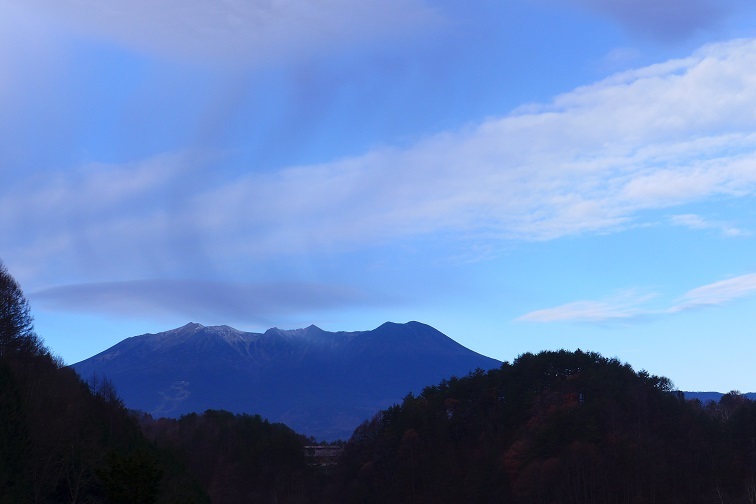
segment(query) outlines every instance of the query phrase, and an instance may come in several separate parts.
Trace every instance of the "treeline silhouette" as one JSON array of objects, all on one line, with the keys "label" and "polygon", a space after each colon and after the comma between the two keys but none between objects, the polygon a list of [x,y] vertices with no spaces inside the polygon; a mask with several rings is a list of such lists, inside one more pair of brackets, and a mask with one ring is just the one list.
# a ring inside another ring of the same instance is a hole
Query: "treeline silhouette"
[{"label": "treeline silhouette", "polygon": [[383,503],[389,502],[438,503],[482,502],[545,503],[756,503],[756,405],[734,391],[724,396],[718,405],[684,400],[682,393],[674,391],[668,379],[633,371],[630,366],[594,353],[561,351],[522,355],[512,363],[488,372],[478,371],[460,379],[455,378],[427,388],[417,397],[408,395],[401,404],[385,410],[359,427],[346,447],[341,466],[339,489],[343,502]]},{"label": "treeline silhouette", "polygon": [[0,261],[0,503],[298,503],[518,503],[527,504],[756,503],[756,403],[733,391],[716,403],[687,402],[668,379],[633,370],[629,365],[582,350],[525,354],[498,369],[445,380],[375,415],[356,429],[335,465],[324,467],[306,459],[304,447],[315,442],[280,424],[272,424],[257,415],[239,415],[213,410],[176,419],[155,419],[143,413],[127,411],[109,379],[94,376],[86,383],[47,350],[33,330],[33,320],[20,288]]},{"label": "treeline silhouette", "polygon": [[207,495],[184,468],[184,463],[168,452],[160,450],[143,435],[136,420],[128,414],[109,380],[96,380],[88,384],[49,352],[35,332],[28,304],[18,284],[0,261],[0,503],[191,503],[209,502]]},{"label": "treeline silhouette", "polygon": [[213,503],[299,503],[320,502],[321,474],[306,464],[304,446],[315,442],[311,439],[299,435],[283,424],[271,423],[257,415],[238,415],[225,411],[208,410],[202,415],[194,414],[184,415],[179,420],[162,418],[156,420],[145,414],[140,414],[140,421],[144,434],[158,446],[184,461],[189,469],[209,495]]}]

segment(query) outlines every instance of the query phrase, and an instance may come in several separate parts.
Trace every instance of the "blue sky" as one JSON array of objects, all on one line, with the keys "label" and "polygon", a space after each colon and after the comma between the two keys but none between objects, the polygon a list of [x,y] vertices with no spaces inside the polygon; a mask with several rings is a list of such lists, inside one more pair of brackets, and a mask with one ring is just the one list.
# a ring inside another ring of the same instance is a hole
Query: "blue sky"
[{"label": "blue sky", "polygon": [[527,0],[460,2],[413,0],[150,0],[10,0],[0,6],[0,255],[31,301],[39,334],[68,363],[84,359],[131,335],[166,330],[190,321],[256,330],[317,325],[328,330],[368,330],[385,321],[422,320],[484,355],[510,361],[522,352],[557,348],[593,350],[668,377],[682,390],[756,390],[753,328],[756,294],[756,5],[746,0]]}]

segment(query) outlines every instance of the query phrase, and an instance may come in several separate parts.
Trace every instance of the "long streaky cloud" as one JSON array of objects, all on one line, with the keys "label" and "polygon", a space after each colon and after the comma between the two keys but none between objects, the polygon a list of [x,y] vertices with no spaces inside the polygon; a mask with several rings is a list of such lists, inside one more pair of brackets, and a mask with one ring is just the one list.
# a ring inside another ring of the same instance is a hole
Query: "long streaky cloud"
[{"label": "long streaky cloud", "polygon": [[124,317],[136,315],[157,318],[175,316],[202,319],[211,322],[230,321],[248,323],[271,323],[278,317],[318,310],[328,310],[358,305],[388,304],[392,301],[385,297],[378,297],[349,286],[317,283],[288,282],[248,284],[218,281],[153,279],[141,280],[64,285],[32,292],[29,297],[42,308],[77,312],[90,312]]},{"label": "long streaky cloud", "polygon": [[667,308],[657,309],[648,308],[648,303],[655,295],[631,295],[625,294],[598,301],[580,301],[568,303],[551,308],[533,311],[518,317],[516,321],[546,323],[561,322],[596,323],[619,322],[635,322],[674,314],[686,311],[722,305],[744,298],[756,295],[756,273],[739,276],[705,285],[691,290],[682,295],[675,304]]},{"label": "long streaky cloud", "polygon": [[554,322],[572,322],[601,323],[611,321],[629,321],[644,313],[643,306],[649,301],[654,298],[656,294],[640,294],[634,291],[627,291],[613,296],[607,299],[595,301],[585,300],[567,303],[556,307],[533,311],[519,317],[516,321],[549,323]]},{"label": "long streaky cloud", "polygon": [[679,303],[669,310],[674,312],[704,307],[721,305],[735,300],[756,294],[756,274],[746,274],[699,287],[691,290],[684,294],[681,298]]},{"label": "long streaky cloud", "polygon": [[736,227],[728,223],[705,219],[698,215],[694,214],[680,214],[671,216],[669,220],[672,225],[684,227],[696,230],[706,230],[710,229],[717,230],[722,236],[729,237],[742,237],[751,235],[750,231]]}]

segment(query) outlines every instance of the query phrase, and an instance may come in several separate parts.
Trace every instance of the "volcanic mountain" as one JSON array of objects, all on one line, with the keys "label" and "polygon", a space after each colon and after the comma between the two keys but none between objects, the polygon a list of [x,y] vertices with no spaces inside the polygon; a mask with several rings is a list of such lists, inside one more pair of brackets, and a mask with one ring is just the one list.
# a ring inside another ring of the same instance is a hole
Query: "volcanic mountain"
[{"label": "volcanic mountain", "polygon": [[405,395],[453,376],[463,376],[478,368],[485,370],[501,366],[500,362],[471,351],[430,326],[417,322],[398,324],[388,322],[371,331],[345,332],[327,332],[315,326],[293,330],[270,329],[263,333],[243,332],[227,326],[205,326],[193,323],[165,332],[131,337],[96,355],[72,366],[85,380],[95,376],[110,378],[127,407],[144,411],[156,416],[176,417],[186,413],[222,409],[238,413],[256,413],[273,421],[285,423],[298,432],[327,440],[349,437],[355,427],[378,411],[400,401]]}]

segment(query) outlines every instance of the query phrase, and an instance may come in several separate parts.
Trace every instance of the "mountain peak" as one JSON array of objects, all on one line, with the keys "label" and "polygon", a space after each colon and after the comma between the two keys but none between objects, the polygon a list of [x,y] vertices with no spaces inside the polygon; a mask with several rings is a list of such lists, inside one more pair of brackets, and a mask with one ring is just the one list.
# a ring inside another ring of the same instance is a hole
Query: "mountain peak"
[{"label": "mountain peak", "polygon": [[464,375],[476,368],[488,369],[500,366],[500,362],[475,353],[452,340],[430,326],[416,322],[401,324],[388,322],[373,330],[348,332],[330,332],[313,325],[298,329],[284,330],[274,327],[262,333],[244,332],[224,325],[212,326],[190,323],[170,331],[134,337],[73,366],[83,376],[108,376],[115,384],[128,407],[146,411],[156,416],[174,416],[211,409],[224,409],[234,412],[258,413],[274,421],[281,421],[298,431],[331,439],[348,436],[365,417],[398,401],[409,392],[419,392],[422,388],[454,375]]},{"label": "mountain peak", "polygon": [[400,323],[388,321],[379,326],[374,330],[381,330],[385,329],[394,330],[402,328],[408,328],[416,330],[420,329],[423,330],[429,330],[438,331],[430,325],[415,321],[409,321],[405,323]]},{"label": "mountain peak", "polygon": [[190,322],[182,326],[165,332],[192,332],[200,330],[206,327],[198,323]]},{"label": "mountain peak", "polygon": [[168,335],[191,335],[197,333],[208,335],[215,335],[242,334],[244,332],[227,325],[221,325],[207,326],[197,323],[191,322],[180,327],[161,333],[156,334],[155,336]]},{"label": "mountain peak", "polygon": [[268,329],[264,332],[264,336],[275,336],[273,335],[283,336],[287,335],[288,331],[283,330],[277,327],[273,327]]},{"label": "mountain peak", "polygon": [[321,335],[327,333],[325,331],[315,325],[309,325],[308,327],[295,329],[281,329],[276,326],[265,331],[264,335],[269,336],[277,335],[287,337],[304,337]]}]

